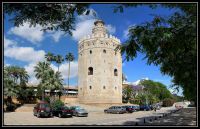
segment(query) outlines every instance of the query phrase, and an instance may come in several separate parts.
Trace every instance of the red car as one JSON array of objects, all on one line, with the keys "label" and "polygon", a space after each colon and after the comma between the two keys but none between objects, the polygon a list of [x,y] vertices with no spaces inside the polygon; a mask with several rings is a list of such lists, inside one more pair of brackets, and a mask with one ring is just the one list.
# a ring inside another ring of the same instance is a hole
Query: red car
[{"label": "red car", "polygon": [[48,103],[44,101],[40,101],[38,104],[37,103],[35,107],[34,105],[33,114],[33,115],[38,117],[38,118],[43,116],[48,117],[52,117],[53,116],[51,108],[49,103]]}]

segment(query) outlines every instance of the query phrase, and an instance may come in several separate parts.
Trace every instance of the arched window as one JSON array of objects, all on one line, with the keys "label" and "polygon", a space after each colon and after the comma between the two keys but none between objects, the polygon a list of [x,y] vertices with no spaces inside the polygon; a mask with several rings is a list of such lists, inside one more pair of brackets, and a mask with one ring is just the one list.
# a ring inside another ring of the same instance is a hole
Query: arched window
[{"label": "arched window", "polygon": [[89,86],[90,89],[92,89],[92,86]]},{"label": "arched window", "polygon": [[117,69],[114,69],[114,76],[118,76],[118,72]]},{"label": "arched window", "polygon": [[90,50],[90,54],[92,54],[92,50]]},{"label": "arched window", "polygon": [[106,53],[106,50],[104,48],[103,53]]},{"label": "arched window", "polygon": [[88,75],[93,75],[93,69],[94,68],[90,67],[88,69]]}]

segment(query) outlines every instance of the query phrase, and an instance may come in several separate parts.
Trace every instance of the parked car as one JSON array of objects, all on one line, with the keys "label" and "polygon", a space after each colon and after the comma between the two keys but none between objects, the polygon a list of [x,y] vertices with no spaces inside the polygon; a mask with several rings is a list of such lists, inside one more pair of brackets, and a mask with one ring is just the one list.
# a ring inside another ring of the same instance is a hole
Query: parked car
[{"label": "parked car", "polygon": [[152,105],[153,109],[156,108],[156,110],[160,110],[161,109],[161,105],[158,103]]},{"label": "parked car", "polygon": [[73,112],[70,108],[66,106],[61,106],[63,107],[60,107],[56,109],[55,108],[52,112],[54,116],[58,116],[59,118],[64,117],[72,117],[73,113]]},{"label": "parked car", "polygon": [[148,105],[140,105],[140,110],[147,111],[151,110],[151,107]]},{"label": "parked car", "polygon": [[136,105],[131,106],[133,107],[135,111],[139,111],[140,110],[140,106],[138,105],[139,106]]},{"label": "parked car", "polygon": [[121,106],[113,106],[109,107],[109,108],[104,110],[105,113],[115,113],[122,114],[127,112],[125,108]]},{"label": "parked car", "polygon": [[49,103],[45,101],[41,101],[35,105],[33,111],[33,115],[38,117],[38,118],[43,116],[48,117],[52,117],[53,116],[52,111],[52,110]]},{"label": "parked car", "polygon": [[121,107],[125,108],[127,113],[131,113],[135,111],[134,107],[132,106],[131,106],[125,105],[127,106],[123,106]]},{"label": "parked car", "polygon": [[72,111],[74,116],[86,116],[87,117],[88,116],[88,112],[83,108],[79,106],[71,106],[71,108],[70,108]]}]

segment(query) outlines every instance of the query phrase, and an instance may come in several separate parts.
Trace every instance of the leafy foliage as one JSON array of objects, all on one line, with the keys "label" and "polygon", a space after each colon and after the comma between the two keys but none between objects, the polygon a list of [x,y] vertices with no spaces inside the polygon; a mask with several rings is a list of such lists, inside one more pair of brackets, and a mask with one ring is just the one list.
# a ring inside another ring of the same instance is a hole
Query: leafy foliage
[{"label": "leafy foliage", "polygon": [[[156,5],[153,8],[160,6],[168,8],[173,8],[180,9],[168,18],[159,16],[155,16],[153,20],[129,29],[129,39],[122,45],[117,47],[116,50],[120,49],[122,53],[126,55],[127,61],[132,60],[137,56],[137,51],[144,53],[147,60],[147,64],[159,65],[160,69],[163,74],[167,74],[173,77],[173,86],[178,87],[182,87],[184,96],[188,99],[196,102],[197,96],[196,92],[197,90],[197,42],[196,44],[197,38],[197,32],[196,28],[197,20],[197,4],[164,4]],[[127,7],[136,7],[143,4],[123,4],[120,6]],[[152,7],[153,4],[148,5]]]},{"label": "leafy foliage", "polygon": [[[36,75],[35,75],[37,79],[40,79],[40,82],[38,86],[39,86],[38,90],[44,94],[44,91],[45,90],[51,90],[62,89],[63,83],[63,81],[62,76],[60,72],[54,72],[52,68],[50,66],[49,62],[39,62],[35,68],[34,72],[36,72]],[[43,94],[43,99],[44,97],[44,96]]]},{"label": "leafy foliage", "polygon": [[124,88],[123,87],[122,96],[124,102],[129,102],[129,99],[133,97],[133,90],[130,86],[128,86]]},{"label": "leafy foliage", "polygon": [[89,4],[70,4],[50,3],[36,3],[32,4],[16,3],[4,3],[3,5],[4,13],[13,16],[12,20],[11,18],[10,20],[15,23],[13,24],[16,26],[23,25],[24,22],[29,22],[31,27],[32,26],[36,26],[38,24],[42,26],[44,31],[49,30],[59,30],[63,31],[72,35],[72,30],[74,30],[75,16],[78,15],[84,14],[88,15],[90,11],[88,8]]},{"label": "leafy foliage", "polygon": [[139,84],[144,86],[146,91],[148,91],[148,94],[151,94],[148,96],[153,97],[153,96],[155,97],[159,100],[161,101],[165,99],[166,98],[172,98],[172,94],[170,92],[166,87],[165,85],[159,82],[155,82],[151,80],[144,80],[140,82],[141,83]]},{"label": "leafy foliage", "polygon": [[167,98],[163,100],[163,105],[161,106],[165,107],[174,106],[172,105],[176,102],[175,101],[174,99]]},{"label": "leafy foliage", "polygon": [[60,100],[55,100],[55,101],[51,103],[51,105],[52,109],[56,109],[60,107],[64,106],[64,102],[63,102]]}]

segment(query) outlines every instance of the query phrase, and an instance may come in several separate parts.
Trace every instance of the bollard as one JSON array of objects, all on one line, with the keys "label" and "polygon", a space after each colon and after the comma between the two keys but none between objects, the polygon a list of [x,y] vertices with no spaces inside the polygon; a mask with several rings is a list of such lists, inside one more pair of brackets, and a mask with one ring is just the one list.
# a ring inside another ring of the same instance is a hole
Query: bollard
[{"label": "bollard", "polygon": [[144,119],[144,124],[145,122],[145,117]]},{"label": "bollard", "polygon": [[150,119],[150,122],[152,122],[152,119]]},{"label": "bollard", "polygon": [[136,122],[135,126],[137,126],[139,124]]}]

